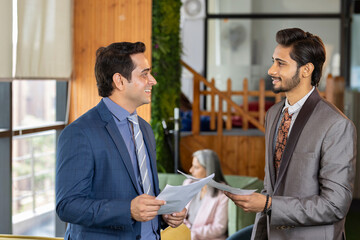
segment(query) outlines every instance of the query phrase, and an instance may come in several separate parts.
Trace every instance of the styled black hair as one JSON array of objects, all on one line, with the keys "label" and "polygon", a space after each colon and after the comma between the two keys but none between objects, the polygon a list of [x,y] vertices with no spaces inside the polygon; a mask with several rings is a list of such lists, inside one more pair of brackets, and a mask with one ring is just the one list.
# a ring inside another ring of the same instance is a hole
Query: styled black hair
[{"label": "styled black hair", "polygon": [[290,53],[290,57],[297,62],[297,67],[299,68],[310,62],[314,65],[311,82],[312,86],[318,86],[320,80],[322,75],[322,70],[326,57],[326,53],[324,45],[322,41],[319,37],[308,32],[304,32],[304,31],[298,28],[291,28],[278,31],[276,35],[276,39],[277,43],[283,46],[288,47],[293,47]]},{"label": "styled black hair", "polygon": [[120,42],[116,43],[113,43],[106,47],[100,47],[96,52],[95,74],[98,90],[99,95],[103,97],[107,97],[111,95],[113,91],[113,76],[115,73],[119,73],[129,81],[131,80],[131,73],[136,67],[131,59],[130,55],[138,53],[144,53],[146,48],[144,43],[140,42],[133,43],[127,42]]}]

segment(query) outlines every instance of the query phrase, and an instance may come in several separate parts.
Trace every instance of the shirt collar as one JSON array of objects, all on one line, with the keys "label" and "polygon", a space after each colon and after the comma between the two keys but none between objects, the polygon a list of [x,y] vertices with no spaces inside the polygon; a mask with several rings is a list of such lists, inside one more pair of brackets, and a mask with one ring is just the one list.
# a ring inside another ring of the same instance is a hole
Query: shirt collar
[{"label": "shirt collar", "polygon": [[289,104],[288,99],[285,100],[285,105],[282,110],[283,112],[287,107],[288,109],[289,115],[299,111],[306,101],[313,91],[314,91],[315,87],[313,86],[311,90],[302,98],[294,104],[292,105]]},{"label": "shirt collar", "polygon": [[[104,97],[103,100],[105,104],[108,108],[109,110],[113,115],[115,117],[120,121],[126,120],[128,116],[132,115],[126,110],[114,102],[109,98],[108,97]],[[133,114],[136,114],[136,110],[135,110]]]}]

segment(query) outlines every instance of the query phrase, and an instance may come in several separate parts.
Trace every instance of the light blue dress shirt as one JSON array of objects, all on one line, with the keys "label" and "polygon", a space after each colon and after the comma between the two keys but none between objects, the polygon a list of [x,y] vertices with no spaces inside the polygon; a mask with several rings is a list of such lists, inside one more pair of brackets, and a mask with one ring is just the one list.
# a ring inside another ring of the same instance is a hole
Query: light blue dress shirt
[{"label": "light blue dress shirt", "polygon": [[[140,186],[141,178],[136,155],[135,144],[132,133],[132,128],[130,123],[126,118],[131,115],[129,112],[108,98],[106,96],[103,100],[105,104],[108,108],[112,115],[121,135],[123,138],[129,153],[137,182],[138,188],[142,190],[142,187]],[[158,227],[158,219],[156,216],[153,220],[145,222],[141,222],[141,233],[142,239],[160,239],[160,238],[156,231]],[[146,153],[146,159],[149,175],[149,176],[153,176],[150,165],[150,160],[149,155],[147,150]],[[153,179],[154,178],[150,177],[150,181],[153,187]],[[150,195],[154,195],[153,191]],[[133,114],[137,112],[135,111]]]}]

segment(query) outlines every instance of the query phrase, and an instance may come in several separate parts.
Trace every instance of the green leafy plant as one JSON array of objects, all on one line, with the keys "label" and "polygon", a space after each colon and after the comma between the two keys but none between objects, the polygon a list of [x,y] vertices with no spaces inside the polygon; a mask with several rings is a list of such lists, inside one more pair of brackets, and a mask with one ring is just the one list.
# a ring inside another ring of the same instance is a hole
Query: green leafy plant
[{"label": "green leafy plant", "polygon": [[181,0],[153,0],[152,36],[152,72],[158,83],[152,90],[151,124],[154,131],[156,142],[158,172],[173,172],[174,160],[165,138],[164,131],[161,121],[164,120],[170,125],[170,118],[173,117],[174,108],[179,106],[181,87],[180,83],[181,73],[180,57],[181,55],[180,28],[180,14]]}]

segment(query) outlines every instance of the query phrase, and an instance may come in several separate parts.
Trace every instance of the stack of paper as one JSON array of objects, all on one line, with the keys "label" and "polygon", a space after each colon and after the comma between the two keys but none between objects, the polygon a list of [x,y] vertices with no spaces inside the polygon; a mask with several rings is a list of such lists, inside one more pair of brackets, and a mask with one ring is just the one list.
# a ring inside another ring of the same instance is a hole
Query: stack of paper
[{"label": "stack of paper", "polygon": [[192,176],[184,173],[178,170],[179,173],[190,179],[194,180],[194,182],[188,185],[176,186],[166,185],[162,192],[157,196],[157,200],[158,199],[166,201],[166,204],[161,207],[158,212],[159,215],[164,214],[169,214],[182,211],[183,209],[203,187],[207,184],[212,187],[235,194],[240,195],[249,195],[255,192],[257,190],[245,190],[237,188],[231,187],[227,185],[219,183],[213,180],[214,173],[205,178],[199,179]]},{"label": "stack of paper", "polygon": [[161,207],[158,212],[159,215],[164,214],[169,214],[182,211],[183,209],[190,201],[202,188],[204,186],[214,177],[214,173],[209,176],[188,185],[176,186],[166,185],[162,192],[155,199],[165,200],[166,204]]},{"label": "stack of paper", "polygon": [[[249,195],[255,192],[258,189],[246,190],[232,187],[228,185],[219,183],[211,179],[207,184],[212,187],[216,188],[220,190],[229,192],[233,194],[240,195]],[[201,180],[190,175],[184,173],[179,170],[176,170],[180,173],[186,177],[190,179],[197,181]]]}]

